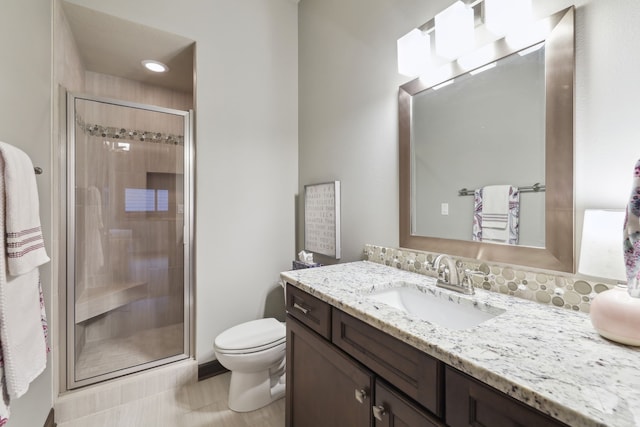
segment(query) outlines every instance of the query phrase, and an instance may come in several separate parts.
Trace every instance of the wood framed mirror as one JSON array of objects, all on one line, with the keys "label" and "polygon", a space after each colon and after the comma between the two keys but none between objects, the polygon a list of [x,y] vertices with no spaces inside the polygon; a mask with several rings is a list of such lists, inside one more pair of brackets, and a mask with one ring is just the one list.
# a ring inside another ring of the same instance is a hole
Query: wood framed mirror
[{"label": "wood framed mirror", "polygon": [[[544,108],[542,133],[544,137],[544,176],[546,191],[544,195],[544,244],[539,247],[490,243],[424,235],[417,232],[413,195],[421,191],[414,179],[414,126],[420,118],[414,110],[414,97],[433,87],[469,72],[454,63],[447,75],[416,79],[400,87],[399,94],[400,224],[400,247],[446,254],[485,261],[520,265],[550,270],[575,273],[574,248],[574,191],[573,168],[574,79],[575,59],[574,32],[574,7],[570,7],[537,22],[537,27],[547,29],[537,40],[532,39],[530,46],[544,42]],[[521,50],[523,46],[510,46],[505,39],[500,39],[491,46],[493,54],[483,65],[505,58]],[[439,160],[451,164],[451,173],[468,173],[468,170],[457,170],[455,158]],[[526,162],[527,158],[518,158],[518,153],[514,153],[513,159],[503,159]],[[433,202],[440,210],[440,201],[434,198]],[[451,123],[454,127],[458,118],[451,118]],[[474,185],[473,176],[466,181]],[[468,216],[472,222],[472,210]]]}]

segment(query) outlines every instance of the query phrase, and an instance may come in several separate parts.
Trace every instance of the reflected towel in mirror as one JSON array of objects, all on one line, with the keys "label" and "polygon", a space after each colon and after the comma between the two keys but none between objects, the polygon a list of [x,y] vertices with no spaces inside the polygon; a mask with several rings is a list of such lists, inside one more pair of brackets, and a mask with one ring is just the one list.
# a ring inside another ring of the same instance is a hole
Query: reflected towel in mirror
[{"label": "reflected towel in mirror", "polygon": [[519,193],[518,188],[510,185],[495,185],[476,189],[474,193],[474,204],[473,231],[472,240],[479,241],[513,244],[517,244],[519,237]]}]

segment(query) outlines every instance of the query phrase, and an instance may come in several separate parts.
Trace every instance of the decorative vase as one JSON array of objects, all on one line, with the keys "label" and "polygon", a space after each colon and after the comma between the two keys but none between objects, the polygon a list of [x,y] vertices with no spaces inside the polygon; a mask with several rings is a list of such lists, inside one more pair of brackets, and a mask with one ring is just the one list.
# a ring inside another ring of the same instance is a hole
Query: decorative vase
[{"label": "decorative vase", "polygon": [[590,311],[591,322],[598,333],[607,339],[624,344],[634,346],[640,346],[640,298],[633,297],[629,294],[627,285],[619,284],[613,288],[597,295],[592,301]]}]

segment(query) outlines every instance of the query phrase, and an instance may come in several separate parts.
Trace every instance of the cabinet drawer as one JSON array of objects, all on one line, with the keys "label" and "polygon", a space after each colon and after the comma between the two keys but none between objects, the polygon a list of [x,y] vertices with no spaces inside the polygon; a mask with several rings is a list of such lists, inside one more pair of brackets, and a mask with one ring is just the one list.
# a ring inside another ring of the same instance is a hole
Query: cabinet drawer
[{"label": "cabinet drawer", "polygon": [[308,327],[327,339],[331,339],[331,306],[325,302],[287,283],[286,292],[286,306],[287,312]]},{"label": "cabinet drawer", "polygon": [[439,417],[443,416],[443,363],[417,349],[370,326],[363,322],[336,309],[332,310],[332,340],[334,344],[356,359],[417,402]]},{"label": "cabinet drawer", "polygon": [[519,427],[558,427],[566,425],[532,408],[453,368],[447,366],[445,375],[446,391],[446,414],[445,418],[447,425],[454,427],[472,426],[477,427],[490,426]]},{"label": "cabinet drawer", "polygon": [[413,427],[443,427],[444,425],[426,411],[396,391],[393,387],[389,386],[381,380],[377,380],[375,388],[374,418],[376,427],[410,426]]}]

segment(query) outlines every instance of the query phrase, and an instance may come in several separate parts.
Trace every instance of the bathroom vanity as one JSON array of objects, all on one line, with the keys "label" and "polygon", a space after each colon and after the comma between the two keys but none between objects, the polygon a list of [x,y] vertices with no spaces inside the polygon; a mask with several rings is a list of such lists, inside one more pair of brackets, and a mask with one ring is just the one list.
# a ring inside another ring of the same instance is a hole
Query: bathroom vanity
[{"label": "bathroom vanity", "polygon": [[[487,426],[638,425],[640,413],[632,403],[640,398],[638,365],[640,351],[603,340],[592,328],[587,315],[481,290],[471,297],[435,287],[433,278],[364,261],[281,273],[287,283],[287,403],[286,418],[288,427],[400,425],[417,426]],[[459,308],[463,311],[432,321],[425,320],[435,312],[452,313]],[[438,305],[424,312],[420,308],[431,303],[434,299]],[[461,324],[446,319],[463,319],[469,313],[472,317]],[[482,313],[474,318],[474,310]]]}]

